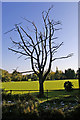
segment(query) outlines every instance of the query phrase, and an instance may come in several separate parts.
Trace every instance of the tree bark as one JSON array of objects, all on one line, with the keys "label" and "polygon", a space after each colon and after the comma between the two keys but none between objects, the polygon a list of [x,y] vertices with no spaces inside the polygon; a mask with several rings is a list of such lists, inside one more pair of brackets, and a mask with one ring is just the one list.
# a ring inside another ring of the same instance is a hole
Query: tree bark
[{"label": "tree bark", "polygon": [[40,97],[44,96],[44,91],[43,82],[41,78],[39,80],[39,95]]}]

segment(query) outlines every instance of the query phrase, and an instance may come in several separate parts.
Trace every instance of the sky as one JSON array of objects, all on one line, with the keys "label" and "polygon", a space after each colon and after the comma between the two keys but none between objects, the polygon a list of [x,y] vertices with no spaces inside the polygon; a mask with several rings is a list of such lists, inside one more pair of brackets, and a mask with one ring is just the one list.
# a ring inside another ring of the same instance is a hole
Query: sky
[{"label": "sky", "polygon": [[18,55],[8,50],[9,49],[7,48],[12,46],[10,38],[11,37],[14,39],[12,40],[17,40],[18,38],[17,34],[14,33],[16,32],[11,32],[7,34],[3,34],[6,32],[12,29],[16,23],[18,23],[23,22],[24,24],[30,26],[20,17],[24,17],[28,19],[29,20],[34,21],[38,28],[41,29],[42,23],[42,19],[41,15],[42,11],[47,10],[52,5],[54,6],[50,13],[50,17],[54,19],[55,20],[60,20],[62,24],[61,26],[62,30],[58,31],[56,31],[56,36],[58,37],[57,42],[58,43],[64,42],[64,45],[62,46],[61,47],[56,54],[57,57],[61,56],[65,56],[71,53],[75,53],[74,54],[71,58],[61,60],[57,60],[52,63],[52,68],[51,68],[54,72],[56,69],[56,65],[58,68],[58,69],[63,71],[66,69],[70,68],[75,70],[75,72],[78,68],[78,3],[76,2],[3,2],[2,5],[2,69],[4,69],[10,72],[17,68],[18,71],[22,71],[31,70],[31,65],[29,60],[24,60],[25,58],[23,57],[19,59],[17,59],[18,57]]},{"label": "sky", "polygon": [[[80,13],[78,12],[78,66],[80,69]],[[78,4],[78,11],[79,11],[80,11],[80,1]]]}]

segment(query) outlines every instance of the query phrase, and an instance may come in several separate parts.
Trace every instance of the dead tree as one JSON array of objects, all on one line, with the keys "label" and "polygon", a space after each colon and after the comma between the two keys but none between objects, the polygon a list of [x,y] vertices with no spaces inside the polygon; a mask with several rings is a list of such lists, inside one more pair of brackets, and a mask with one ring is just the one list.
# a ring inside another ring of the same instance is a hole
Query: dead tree
[{"label": "dead tree", "polygon": [[[54,32],[56,32],[56,31],[61,29],[59,28],[55,28],[60,24],[62,24],[58,21],[54,21],[53,19],[50,19],[50,15],[49,14],[53,6],[50,6],[52,7],[47,10],[49,11],[44,11],[42,12],[43,28],[42,32],[38,30],[38,29],[34,22],[32,22],[24,18],[22,18],[28,22],[28,23],[32,25],[34,31],[35,37],[35,39],[27,32],[26,31],[19,23],[19,25],[17,24],[15,25],[15,29],[16,29],[18,33],[20,38],[18,42],[14,41],[11,37],[11,40],[16,48],[14,49],[15,48],[10,48],[8,49],[16,53],[21,54],[20,58],[22,56],[26,56],[26,59],[30,59],[31,61],[32,69],[35,74],[39,77],[39,91],[41,92],[39,92],[42,97],[44,94],[44,89],[43,84],[46,78],[46,77],[50,71],[51,69],[52,62],[58,59],[62,59],[71,57],[72,55],[73,54],[69,54],[69,55],[57,58],[54,58],[54,55],[57,51],[63,44],[63,42],[59,44],[57,44],[55,43],[55,39],[57,39],[57,37],[54,37]],[[48,71],[44,72],[46,67],[47,65],[47,70]],[[25,35],[27,37],[24,37]],[[23,35],[24,33],[24,36]]]}]

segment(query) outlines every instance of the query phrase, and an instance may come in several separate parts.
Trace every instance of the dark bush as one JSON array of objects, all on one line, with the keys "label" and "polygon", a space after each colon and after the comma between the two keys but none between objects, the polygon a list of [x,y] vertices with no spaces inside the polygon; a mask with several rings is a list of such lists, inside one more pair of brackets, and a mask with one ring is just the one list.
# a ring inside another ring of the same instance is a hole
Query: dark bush
[{"label": "dark bush", "polygon": [[37,112],[35,111],[31,112],[29,112],[24,115],[23,116],[24,120],[39,120],[39,116]]},{"label": "dark bush", "polygon": [[3,106],[3,110],[4,112],[2,114],[3,118],[2,116],[2,120],[15,120],[13,119],[18,120],[18,119],[21,120],[80,120],[80,105],[77,106],[77,107],[70,111],[68,111],[65,113],[60,110],[52,109],[54,110],[49,109],[43,110],[43,109],[39,111],[35,111],[35,110],[25,113],[23,111],[24,107],[22,106],[21,105],[18,109],[18,105],[11,105],[13,106],[5,105],[7,106]]},{"label": "dark bush", "polygon": [[29,94],[15,94],[13,95],[9,93],[10,94],[2,93],[2,100],[11,101],[15,102],[17,100],[25,101],[23,100],[29,101],[30,100],[37,101],[39,100],[32,95],[28,93]]},{"label": "dark bush", "polygon": [[43,120],[64,120],[64,113],[60,110],[44,110],[40,112],[40,119]]},{"label": "dark bush", "polygon": [[79,105],[71,111],[69,111],[66,113],[65,114],[66,118],[65,116],[65,120],[80,120],[80,105]]},{"label": "dark bush", "polygon": [[72,89],[72,85],[73,87],[72,82],[68,81],[64,83],[65,90],[67,91],[71,91]]},{"label": "dark bush", "polygon": [[41,110],[39,115],[41,120],[51,120],[51,110]]},{"label": "dark bush", "polygon": [[53,110],[51,114],[53,120],[64,120],[64,113],[60,110]]}]

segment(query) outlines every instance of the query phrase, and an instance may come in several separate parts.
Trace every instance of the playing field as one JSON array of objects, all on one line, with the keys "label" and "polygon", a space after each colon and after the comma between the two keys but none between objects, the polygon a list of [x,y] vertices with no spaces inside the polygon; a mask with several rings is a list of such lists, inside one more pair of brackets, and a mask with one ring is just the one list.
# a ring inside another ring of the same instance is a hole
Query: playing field
[{"label": "playing field", "polygon": [[[6,90],[39,90],[39,82],[37,81],[32,81],[30,82],[26,81],[24,82],[6,82],[2,83],[2,88],[4,88]],[[78,80],[55,80],[53,81],[45,81],[44,84],[44,90],[59,90],[64,89],[64,83],[67,81],[71,81],[73,85],[73,88],[78,88],[79,87],[78,84]]]}]

